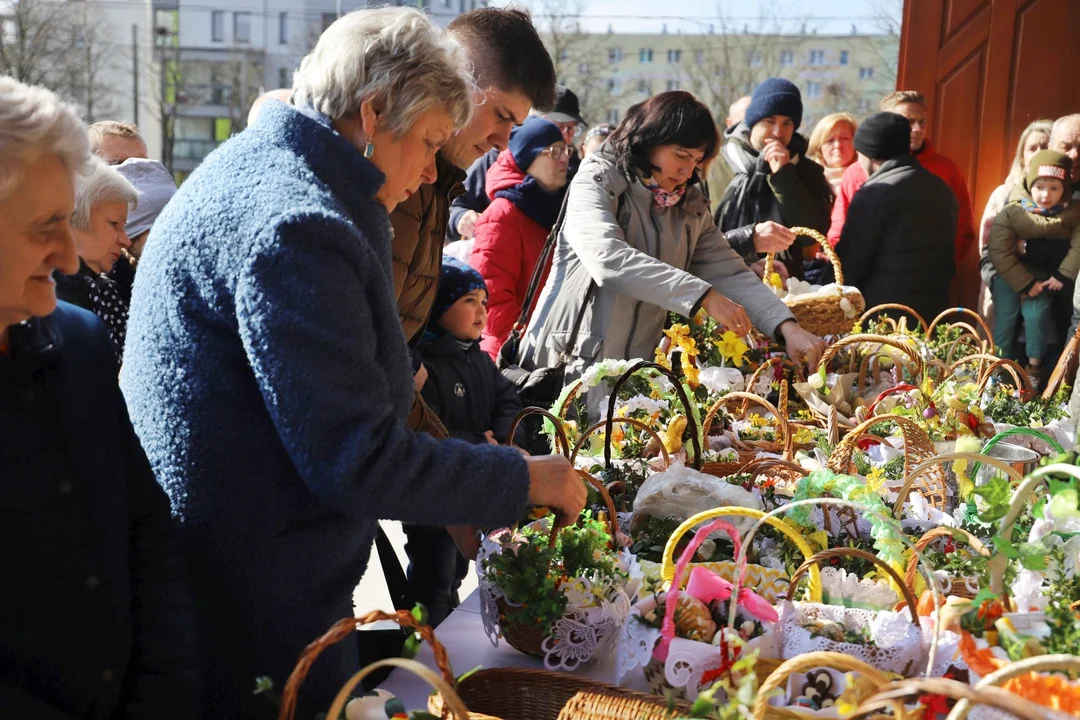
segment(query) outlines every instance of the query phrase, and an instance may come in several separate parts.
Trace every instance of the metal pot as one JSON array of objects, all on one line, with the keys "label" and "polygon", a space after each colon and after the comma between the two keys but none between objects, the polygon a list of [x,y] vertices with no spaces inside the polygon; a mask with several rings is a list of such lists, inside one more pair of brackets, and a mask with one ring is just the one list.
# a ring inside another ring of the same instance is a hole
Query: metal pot
[{"label": "metal pot", "polygon": [[[1022,476],[1026,476],[1036,469],[1041,456],[1036,452],[1028,448],[1008,443],[999,443],[984,453],[989,456],[1004,461],[1018,471]],[[976,481],[979,485],[994,476],[995,472],[991,467],[981,466]]]}]

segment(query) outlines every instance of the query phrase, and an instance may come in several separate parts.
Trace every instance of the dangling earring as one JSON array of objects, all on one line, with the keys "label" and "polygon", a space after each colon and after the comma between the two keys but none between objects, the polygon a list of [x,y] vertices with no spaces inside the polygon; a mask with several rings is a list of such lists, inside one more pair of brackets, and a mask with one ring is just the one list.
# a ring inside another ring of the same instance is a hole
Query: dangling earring
[{"label": "dangling earring", "polygon": [[366,159],[370,159],[373,155],[375,150],[375,146],[373,142],[368,141],[363,151],[363,157]]}]

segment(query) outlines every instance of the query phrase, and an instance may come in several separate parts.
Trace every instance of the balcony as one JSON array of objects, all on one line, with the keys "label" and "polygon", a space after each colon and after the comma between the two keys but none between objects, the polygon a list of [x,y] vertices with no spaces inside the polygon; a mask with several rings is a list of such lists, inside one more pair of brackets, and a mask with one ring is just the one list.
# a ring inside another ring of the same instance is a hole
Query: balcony
[{"label": "balcony", "polygon": [[175,139],[173,149],[173,157],[174,161],[194,161],[196,164],[203,159],[219,145],[222,144],[217,141],[208,139]]}]

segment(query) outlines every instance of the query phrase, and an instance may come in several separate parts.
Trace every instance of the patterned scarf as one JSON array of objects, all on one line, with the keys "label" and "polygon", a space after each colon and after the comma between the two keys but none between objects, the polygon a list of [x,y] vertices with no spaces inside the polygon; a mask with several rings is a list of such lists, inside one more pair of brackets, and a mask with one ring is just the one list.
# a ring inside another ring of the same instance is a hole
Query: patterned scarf
[{"label": "patterned scarf", "polygon": [[1019,201],[1022,208],[1028,212],[1044,216],[1056,216],[1065,209],[1068,203],[1061,202],[1049,208],[1043,208],[1030,199],[1022,197]]},{"label": "patterned scarf", "polygon": [[126,325],[128,318],[128,306],[121,297],[116,283],[106,276],[95,272],[85,265],[81,273],[87,282],[89,298],[93,311],[107,326],[118,363],[122,363],[122,356],[126,334]]},{"label": "patterned scarf", "polygon": [[673,191],[667,191],[660,187],[657,181],[650,177],[648,178],[642,178],[642,183],[653,195],[653,201],[656,206],[661,207],[672,207],[679,204],[685,195],[687,187],[686,184],[680,185]]}]

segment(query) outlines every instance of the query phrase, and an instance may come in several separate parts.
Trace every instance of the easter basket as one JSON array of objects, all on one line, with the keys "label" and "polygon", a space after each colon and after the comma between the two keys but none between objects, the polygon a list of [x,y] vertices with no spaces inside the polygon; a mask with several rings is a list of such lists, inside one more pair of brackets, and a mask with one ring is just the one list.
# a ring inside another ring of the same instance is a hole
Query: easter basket
[{"label": "easter basket", "polygon": [[[741,540],[735,527],[719,518],[724,516],[764,518],[763,513],[743,508],[719,508],[696,515],[684,522],[667,541],[661,573],[667,592],[638,599],[620,638],[617,675],[621,679],[641,669],[651,691],[660,694],[672,694],[676,697],[695,697],[700,689],[725,672],[743,652],[760,651],[754,669],[760,675],[766,674],[779,664],[772,608],[778,591],[788,586],[783,572],[744,563],[741,569],[734,563],[690,563],[693,554],[710,533],[719,530],[731,536],[738,558]],[[766,523],[783,533],[807,556],[812,554],[810,548],[792,528],[772,518],[765,518]],[[682,536],[701,523],[710,523],[698,529],[676,564],[673,556]],[[810,579],[808,597],[815,600],[821,597],[820,575],[815,566]],[[731,590],[738,592],[736,613],[711,605],[717,600],[731,602]],[[658,606],[662,601],[667,615],[660,629],[656,627]],[[689,623],[698,623],[696,632],[684,632]]]},{"label": "easter basket", "polygon": [[[834,268],[835,282],[809,294],[793,295],[789,294],[782,298],[801,326],[808,331],[819,336],[849,334],[856,319],[865,308],[865,300],[857,288],[845,286],[842,268],[838,257],[826,238],[812,228],[794,227],[790,230],[797,235],[809,236],[820,244],[822,251]],[[764,282],[769,286],[776,255],[771,253],[766,256]]]},{"label": "easter basket", "polygon": [[[494,532],[484,539],[477,557],[482,620],[485,632],[495,646],[500,637],[522,653],[543,659],[546,668],[572,670],[605,652],[612,644],[626,620],[630,602],[622,586],[605,582],[592,589],[598,578],[585,576],[556,578],[554,593],[565,596],[566,608],[562,617],[555,621],[550,630],[525,622],[509,621],[510,615],[524,609],[524,605],[514,604],[495,580],[490,568],[494,558],[505,553],[519,554],[510,530]],[[597,490],[607,509],[608,548],[616,553],[617,519],[610,495],[599,480],[585,472],[577,472]],[[549,515],[525,527],[535,531],[549,531],[553,519]],[[552,530],[549,534],[548,547],[554,548],[559,535]]]}]

